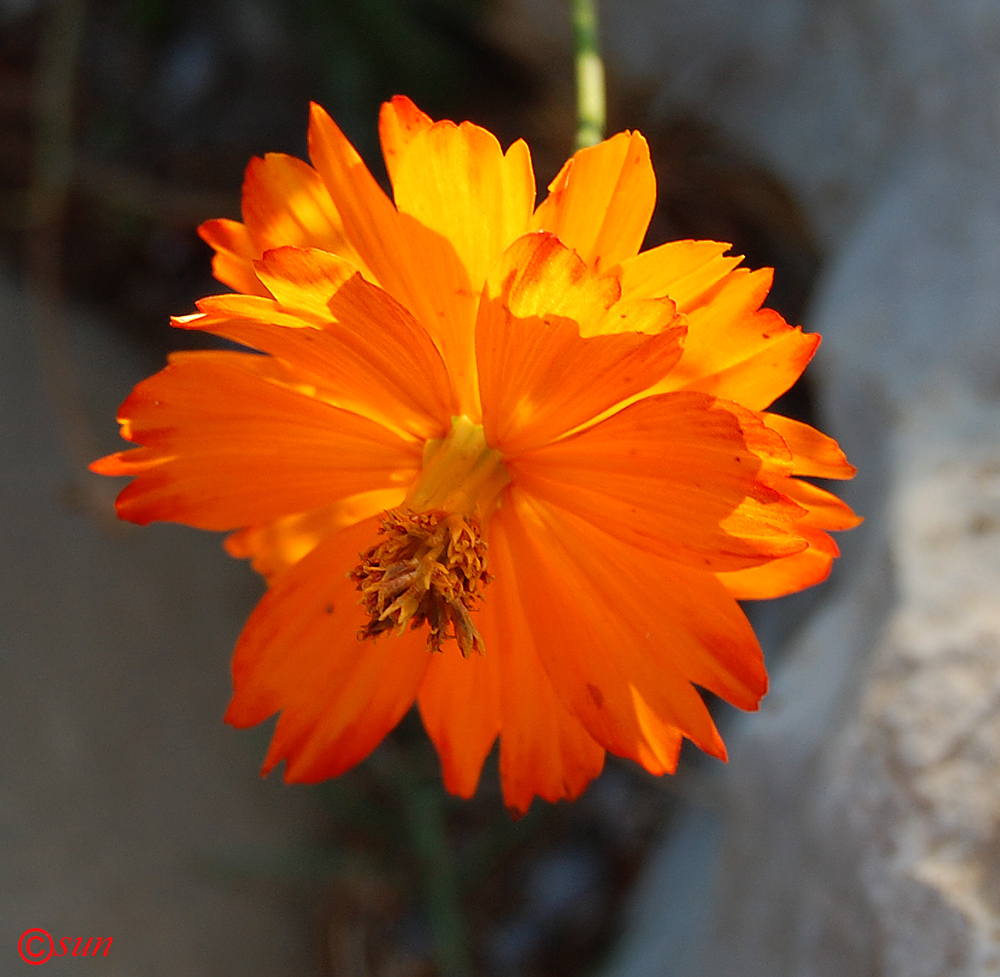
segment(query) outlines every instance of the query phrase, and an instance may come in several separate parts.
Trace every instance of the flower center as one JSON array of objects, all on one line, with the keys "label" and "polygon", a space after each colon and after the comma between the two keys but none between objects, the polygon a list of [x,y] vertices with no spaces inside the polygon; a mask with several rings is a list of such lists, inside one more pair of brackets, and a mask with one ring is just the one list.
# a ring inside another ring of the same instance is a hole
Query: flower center
[{"label": "flower center", "polygon": [[380,527],[381,541],[362,555],[362,561],[350,575],[362,595],[361,601],[370,619],[359,632],[359,639],[375,638],[388,631],[401,632],[428,625],[427,648],[439,652],[444,640],[456,639],[463,656],[483,651],[483,640],[470,617],[489,579],[483,528],[509,479],[499,452],[487,447],[482,427],[463,416],[454,419],[448,437],[426,444],[422,475],[399,508],[387,511]]}]

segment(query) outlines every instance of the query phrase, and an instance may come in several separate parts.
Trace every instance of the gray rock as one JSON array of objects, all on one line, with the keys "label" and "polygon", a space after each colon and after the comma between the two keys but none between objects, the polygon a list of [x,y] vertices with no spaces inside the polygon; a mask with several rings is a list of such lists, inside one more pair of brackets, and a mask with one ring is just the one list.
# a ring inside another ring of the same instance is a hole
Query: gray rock
[{"label": "gray rock", "polygon": [[[0,283],[0,681],[0,937],[4,958],[16,960],[18,938],[29,928],[44,928],[55,938],[113,938],[101,974],[227,977],[315,972],[308,913],[295,905],[303,897],[256,869],[278,850],[307,843],[319,818],[302,794],[258,777],[262,738],[223,726],[222,715],[230,692],[229,653],[258,588],[251,573],[222,554],[217,537],[171,526],[138,530],[107,519],[112,484],[85,474],[70,457],[90,451],[53,408],[64,399],[68,377],[51,374],[22,294],[3,276]],[[69,324],[70,353],[89,398],[84,404],[107,452],[120,446],[112,421],[116,406],[136,381],[154,369],[93,321],[74,314]],[[82,964],[50,959],[46,974],[79,973]]]},{"label": "gray rock", "polygon": [[[827,253],[826,274],[805,326],[825,335],[814,369],[824,428],[838,437],[861,472],[843,493],[868,519],[864,528],[842,537],[844,555],[818,609],[774,663],[772,691],[760,712],[730,724],[731,763],[707,775],[638,888],[629,926],[605,977],[964,977],[1000,973],[1000,395],[1000,198],[995,165],[1000,141],[1000,82],[1000,6],[984,0],[755,0],[741,4],[721,0],[604,0],[601,18],[613,75],[653,95],[653,118],[694,114],[784,179],[802,201]],[[555,45],[560,13],[544,0],[507,0],[503,35],[529,52]],[[535,29],[517,28],[517,10]]]}]

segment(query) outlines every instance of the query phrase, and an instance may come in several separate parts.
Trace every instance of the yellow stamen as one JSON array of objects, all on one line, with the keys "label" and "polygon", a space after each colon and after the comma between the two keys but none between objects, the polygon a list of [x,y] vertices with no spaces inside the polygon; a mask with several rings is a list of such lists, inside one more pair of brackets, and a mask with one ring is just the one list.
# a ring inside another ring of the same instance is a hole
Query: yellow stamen
[{"label": "yellow stamen", "polygon": [[455,638],[464,657],[483,648],[482,638],[472,621],[471,614],[489,580],[482,526],[498,503],[501,492],[509,481],[499,452],[487,447],[482,427],[463,416],[454,419],[450,433],[443,439],[427,443],[422,474],[400,508],[387,511],[380,528],[383,539],[363,555],[361,564],[350,574],[362,595],[361,601],[371,620],[359,631],[359,639],[374,638],[390,630],[396,633],[428,624],[428,650],[440,651],[443,640]]}]

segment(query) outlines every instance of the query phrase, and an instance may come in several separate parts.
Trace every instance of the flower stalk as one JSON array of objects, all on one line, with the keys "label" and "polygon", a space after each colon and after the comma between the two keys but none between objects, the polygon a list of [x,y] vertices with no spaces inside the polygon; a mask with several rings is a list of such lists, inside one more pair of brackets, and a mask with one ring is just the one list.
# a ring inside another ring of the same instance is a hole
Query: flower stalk
[{"label": "flower stalk", "polygon": [[577,121],[576,148],[581,149],[595,145],[603,140],[606,123],[606,105],[604,65],[600,54],[597,5],[597,0],[571,0],[574,44],[577,103]]}]

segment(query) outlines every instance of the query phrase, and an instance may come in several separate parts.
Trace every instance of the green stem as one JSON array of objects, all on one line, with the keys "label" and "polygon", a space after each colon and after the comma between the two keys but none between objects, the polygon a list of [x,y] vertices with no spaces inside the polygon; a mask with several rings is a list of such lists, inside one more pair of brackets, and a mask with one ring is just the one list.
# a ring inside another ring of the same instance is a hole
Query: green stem
[{"label": "green stem", "polygon": [[598,31],[597,0],[571,0],[574,41],[578,123],[576,140],[578,149],[594,145],[603,139],[606,120],[604,65],[600,55]]},{"label": "green stem", "polygon": [[447,834],[440,787],[415,779],[406,786],[405,797],[410,844],[421,866],[425,901],[440,974],[444,977],[468,977],[471,971],[467,936],[456,875],[456,869]]}]

